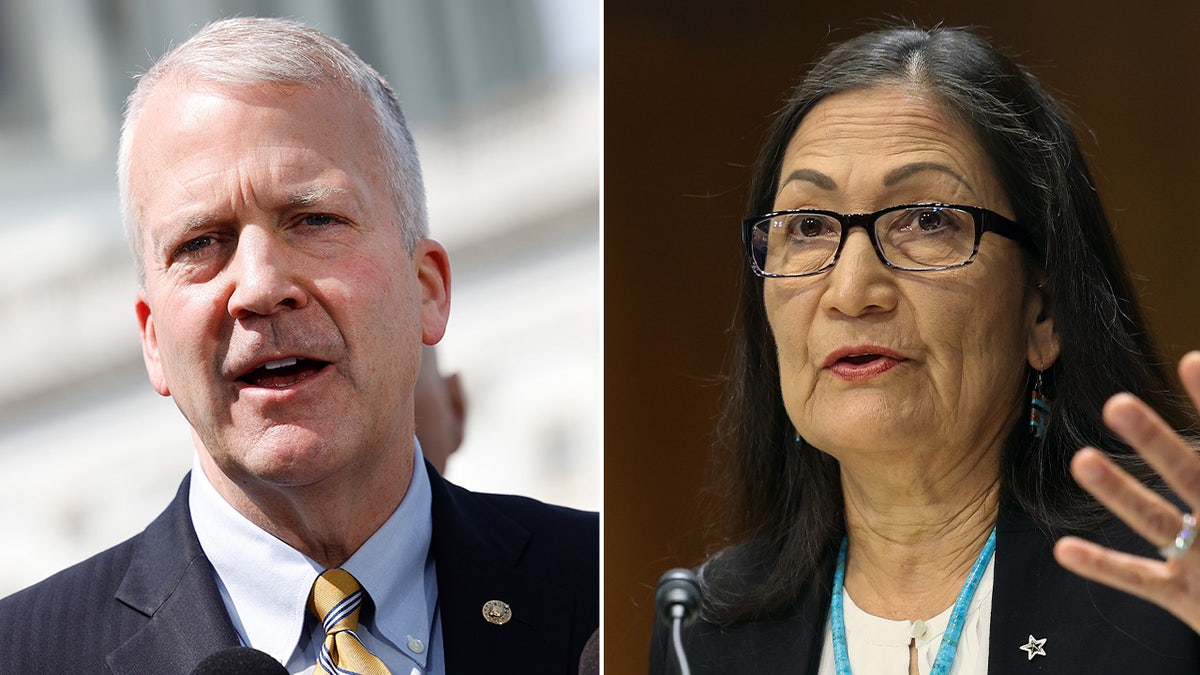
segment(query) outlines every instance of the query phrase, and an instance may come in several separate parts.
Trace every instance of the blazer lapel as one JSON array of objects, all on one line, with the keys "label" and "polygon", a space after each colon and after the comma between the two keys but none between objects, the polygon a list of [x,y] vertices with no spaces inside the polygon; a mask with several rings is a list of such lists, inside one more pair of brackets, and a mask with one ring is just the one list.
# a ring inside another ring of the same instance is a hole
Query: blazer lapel
[{"label": "blazer lapel", "polygon": [[238,646],[239,640],[226,612],[214,579],[212,568],[202,551],[191,523],[188,507],[189,474],[170,506],[141,535],[126,574],[116,593],[116,600],[145,615],[148,621],[141,629],[108,656],[108,664],[114,673],[188,673],[205,657],[221,649]]},{"label": "blazer lapel", "polygon": [[[489,507],[486,496],[476,495],[447,483],[430,467],[433,504],[433,548],[438,580],[440,617],[443,630],[446,670],[450,673],[511,671],[515,668],[523,672],[562,672],[568,666],[574,600],[563,590],[543,583],[519,567],[531,539],[528,530]],[[502,623],[485,619],[484,605],[497,600],[509,609],[511,616]]]},{"label": "blazer lapel", "polygon": [[[1021,513],[1002,507],[997,525],[997,547],[989,648],[989,672],[1010,674],[1041,673],[1143,672],[1164,675],[1168,673],[1196,673],[1198,646],[1196,636],[1186,626],[1162,610],[1135,597],[1085,579],[1062,568],[1052,556],[1053,540]],[[1090,537],[1108,546],[1142,556],[1153,556],[1152,547],[1119,523],[1112,521],[1095,531]]]},{"label": "blazer lapel", "polygon": [[[1073,631],[1064,624],[1060,609],[1071,604],[1069,598],[1061,597],[1053,582],[1058,575],[1057,564],[1053,559],[1045,537],[1032,522],[1018,514],[1002,507],[997,523],[997,539],[989,650],[989,673],[1059,672],[1056,666],[1069,669],[1076,664],[1064,663],[1062,648]],[[1037,642],[1022,650],[1032,640],[1043,641],[1039,655]]]}]

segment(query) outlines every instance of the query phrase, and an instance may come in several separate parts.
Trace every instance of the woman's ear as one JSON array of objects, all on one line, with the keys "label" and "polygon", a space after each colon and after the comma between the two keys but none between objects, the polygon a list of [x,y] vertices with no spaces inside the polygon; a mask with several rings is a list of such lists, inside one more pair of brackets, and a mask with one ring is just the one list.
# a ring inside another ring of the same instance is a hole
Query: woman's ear
[{"label": "woman's ear", "polygon": [[1054,317],[1044,277],[1037,286],[1030,289],[1027,312],[1028,326],[1027,360],[1030,366],[1039,371],[1044,371],[1054,364],[1060,354],[1060,343],[1055,327]]}]

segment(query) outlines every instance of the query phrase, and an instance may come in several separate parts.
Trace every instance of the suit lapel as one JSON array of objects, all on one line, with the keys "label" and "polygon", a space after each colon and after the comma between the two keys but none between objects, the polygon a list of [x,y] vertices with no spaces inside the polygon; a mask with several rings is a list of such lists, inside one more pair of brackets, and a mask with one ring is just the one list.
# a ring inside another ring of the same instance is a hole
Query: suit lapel
[{"label": "suit lapel", "polygon": [[[528,530],[489,507],[486,496],[472,494],[445,482],[431,467],[429,471],[433,501],[433,548],[437,573],[446,670],[450,673],[507,671],[516,668],[524,672],[560,672],[568,669],[574,601],[566,592],[545,584],[519,568],[531,538]],[[483,615],[484,605],[492,600],[504,603],[511,609],[511,618],[502,624],[489,622]]]},{"label": "suit lapel", "polygon": [[239,645],[239,641],[226,612],[214,580],[211,566],[202,551],[192,526],[188,506],[190,475],[184,481],[171,505],[141,535],[129,566],[116,594],[116,600],[147,616],[147,622],[140,630],[108,656],[108,664],[114,673],[189,672],[205,657],[218,650]]}]

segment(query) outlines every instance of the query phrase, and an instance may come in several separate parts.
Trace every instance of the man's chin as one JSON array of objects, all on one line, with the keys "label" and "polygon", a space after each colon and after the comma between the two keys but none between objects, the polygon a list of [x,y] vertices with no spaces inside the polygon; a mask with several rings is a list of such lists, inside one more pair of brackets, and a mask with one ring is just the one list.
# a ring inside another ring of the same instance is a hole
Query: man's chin
[{"label": "man's chin", "polygon": [[209,455],[212,465],[231,482],[245,490],[253,490],[254,486],[301,487],[316,484],[334,475],[349,462],[349,451],[331,445],[327,437],[322,440],[316,432],[294,428],[291,433],[282,434],[274,427],[271,434],[258,438],[252,443],[233,443],[220,445],[216,451],[209,451],[206,445],[201,451]]}]

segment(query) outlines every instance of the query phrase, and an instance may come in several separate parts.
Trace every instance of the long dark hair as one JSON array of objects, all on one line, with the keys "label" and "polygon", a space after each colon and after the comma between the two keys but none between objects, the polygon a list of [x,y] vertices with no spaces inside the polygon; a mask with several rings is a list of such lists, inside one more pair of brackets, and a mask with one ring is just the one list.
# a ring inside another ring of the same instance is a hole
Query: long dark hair
[{"label": "long dark hair", "polygon": [[[1054,407],[1044,438],[1033,440],[1024,419],[1010,432],[1000,467],[1002,502],[1023,511],[1049,533],[1082,532],[1096,525],[1105,513],[1069,476],[1069,458],[1083,445],[1097,446],[1138,477],[1151,483],[1153,476],[1136,455],[1103,426],[1100,409],[1111,394],[1129,390],[1148,402],[1176,429],[1190,424],[1191,414],[1174,391],[1140,309],[1088,169],[1067,116],[1033,76],[980,37],[962,29],[899,27],[871,32],[834,47],[795,88],[771,127],[753,173],[747,216],[770,212],[777,189],[784,152],[798,125],[817,102],[836,92],[889,84],[916,85],[971,127],[991,161],[1019,222],[1028,229],[1039,250],[1026,264],[1042,283],[1062,350],[1046,376]],[[845,529],[838,463],[796,436],[783,404],[776,351],[764,309],[762,280],[743,264],[738,327],[723,433],[728,447],[735,544],[703,566],[706,618],[724,624],[769,617],[790,606],[836,551]]]}]

